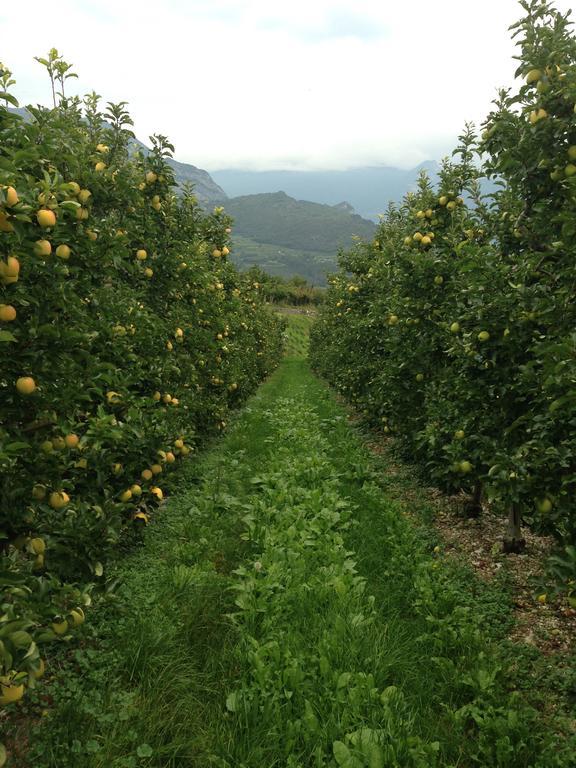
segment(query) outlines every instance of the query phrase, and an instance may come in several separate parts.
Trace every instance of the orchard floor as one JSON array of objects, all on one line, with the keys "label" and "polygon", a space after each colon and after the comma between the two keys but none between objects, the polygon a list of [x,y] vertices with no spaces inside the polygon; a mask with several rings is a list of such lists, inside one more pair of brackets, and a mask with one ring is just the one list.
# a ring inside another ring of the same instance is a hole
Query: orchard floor
[{"label": "orchard floor", "polygon": [[[226,435],[182,471],[181,485],[144,533],[144,542],[116,567],[114,586],[89,615],[80,644],[53,658],[47,680],[20,714],[9,742],[13,766],[33,768],[127,768],[184,766],[230,768],[406,768],[489,766],[556,768],[572,766],[576,743],[570,705],[576,673],[560,664],[543,667],[537,649],[507,641],[513,621],[513,597],[504,574],[486,582],[445,555],[431,524],[433,509],[419,492],[387,468],[385,456],[375,455],[328,388],[312,374],[305,359],[288,358],[233,421]],[[418,518],[402,513],[405,494],[418,509]]]}]

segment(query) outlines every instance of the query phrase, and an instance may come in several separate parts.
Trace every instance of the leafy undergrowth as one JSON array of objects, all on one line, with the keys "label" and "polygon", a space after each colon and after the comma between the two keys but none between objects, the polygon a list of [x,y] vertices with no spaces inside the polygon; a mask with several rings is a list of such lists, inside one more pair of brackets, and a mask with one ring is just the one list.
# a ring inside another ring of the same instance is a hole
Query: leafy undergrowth
[{"label": "leafy undergrowth", "polygon": [[[99,605],[94,623],[84,630],[83,645],[50,664],[54,681],[43,689],[44,700],[26,704],[17,723],[21,750],[13,765],[41,768],[125,768],[187,766],[230,768],[355,768],[488,766],[518,768],[569,768],[575,745],[568,723],[530,704],[517,682],[529,663],[521,652],[512,660],[503,640],[512,623],[512,598],[505,580],[484,583],[438,551],[432,527],[414,525],[402,512],[402,490],[373,455],[325,386],[311,376],[304,360],[288,359],[235,420],[226,436],[187,471],[186,487],[168,503],[145,535],[146,546],[128,556],[115,575],[120,582]],[[567,684],[567,676],[556,670],[557,684]]]}]

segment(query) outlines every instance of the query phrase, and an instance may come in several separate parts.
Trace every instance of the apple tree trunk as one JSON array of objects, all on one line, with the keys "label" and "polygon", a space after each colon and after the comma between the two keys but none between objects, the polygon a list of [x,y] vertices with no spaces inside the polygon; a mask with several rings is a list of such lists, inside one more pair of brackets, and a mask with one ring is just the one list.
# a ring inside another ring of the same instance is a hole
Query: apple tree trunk
[{"label": "apple tree trunk", "polygon": [[514,502],[509,509],[508,524],[506,533],[503,542],[503,551],[506,553],[520,553],[524,551],[526,544],[525,540],[522,536],[521,527],[521,520],[520,503]]}]

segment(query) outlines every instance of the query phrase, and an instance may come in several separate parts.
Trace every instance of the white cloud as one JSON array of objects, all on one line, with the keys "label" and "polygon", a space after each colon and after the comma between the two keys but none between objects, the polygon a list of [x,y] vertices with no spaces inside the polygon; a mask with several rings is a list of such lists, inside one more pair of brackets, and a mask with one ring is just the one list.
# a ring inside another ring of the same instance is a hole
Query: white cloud
[{"label": "white cloud", "polygon": [[466,120],[480,121],[488,111],[499,86],[512,84],[514,49],[507,27],[522,14],[517,0],[449,0],[400,2],[302,0],[280,3],[269,0],[171,0],[155,3],[132,0],[61,0],[51,7],[37,0],[0,6],[1,57],[18,79],[15,93],[23,103],[49,102],[48,80],[33,59],[53,46],[61,50],[80,77],[70,85],[80,94],[94,89],[108,101],[128,100],[140,139],[156,131],[166,134],[175,142],[177,158],[210,169],[229,167],[286,168],[337,168],[368,164],[412,165],[449,151]]}]

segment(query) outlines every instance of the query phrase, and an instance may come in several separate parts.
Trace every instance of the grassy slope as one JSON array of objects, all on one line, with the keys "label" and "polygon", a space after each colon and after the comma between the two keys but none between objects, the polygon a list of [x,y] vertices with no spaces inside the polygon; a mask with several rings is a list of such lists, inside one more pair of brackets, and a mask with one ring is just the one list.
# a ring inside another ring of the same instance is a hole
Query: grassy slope
[{"label": "grassy slope", "polygon": [[285,356],[290,357],[303,358],[307,357],[309,344],[309,334],[310,328],[313,322],[313,315],[301,313],[295,313],[283,312],[282,309],[278,309],[279,314],[283,315],[288,322],[285,334]]},{"label": "grassy slope", "polygon": [[303,277],[314,285],[326,286],[326,274],[337,270],[337,248],[331,253],[286,247],[253,240],[249,238],[234,234],[232,256],[235,264],[242,270],[246,270],[253,266],[259,266],[271,275],[287,278],[298,275]]},{"label": "grassy slope", "polygon": [[[83,646],[58,676],[65,682],[42,689],[56,701],[35,741],[28,764],[34,768],[168,766],[271,768],[275,766],[511,766],[569,766],[561,751],[546,751],[548,725],[513,692],[514,681],[502,674],[505,657],[496,646],[509,623],[510,606],[505,584],[482,585],[444,560],[425,528],[416,530],[403,514],[403,495],[425,516],[429,511],[413,486],[407,488],[369,452],[326,387],[311,375],[304,359],[288,358],[232,424],[227,435],[184,472],[181,492],[174,495],[145,536],[146,546],[129,555],[117,571],[123,585],[91,616]],[[296,316],[289,319],[294,334],[302,320]]]},{"label": "grassy slope", "polygon": [[225,204],[226,211],[235,219],[235,229],[238,234],[262,243],[273,243],[283,247],[333,253],[340,247],[348,247],[354,235],[368,240],[373,236],[376,229],[375,223],[340,208],[306,201],[299,201],[279,192],[244,196],[228,199]]}]

